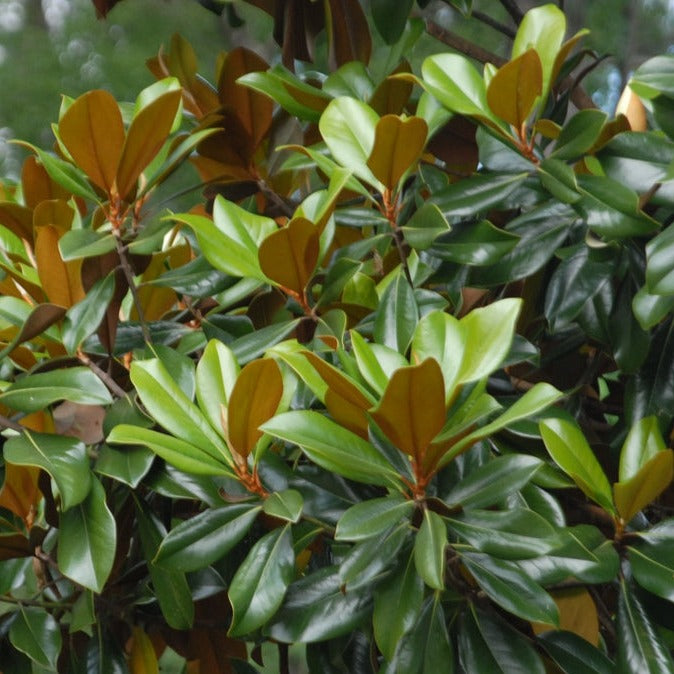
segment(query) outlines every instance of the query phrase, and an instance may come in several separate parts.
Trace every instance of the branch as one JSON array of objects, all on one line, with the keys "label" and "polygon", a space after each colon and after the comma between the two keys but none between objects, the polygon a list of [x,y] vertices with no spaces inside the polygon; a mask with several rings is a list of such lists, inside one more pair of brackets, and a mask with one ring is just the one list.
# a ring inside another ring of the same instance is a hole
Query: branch
[{"label": "branch", "polygon": [[508,13],[516,24],[519,26],[524,16],[524,12],[520,9],[514,0],[500,0],[500,3]]},{"label": "branch", "polygon": [[110,375],[103,370],[95,363],[90,359],[88,355],[80,351],[77,355],[78,359],[92,371],[104,384],[111,392],[121,398],[127,395],[126,391],[119,386]]},{"label": "branch", "polygon": [[3,415],[0,415],[0,426],[14,430],[20,433],[26,430],[23,426],[16,422]]},{"label": "branch", "polygon": [[474,18],[491,27],[511,39],[514,39],[516,35],[516,31],[494,19],[489,15],[479,11],[474,10],[471,15]]}]

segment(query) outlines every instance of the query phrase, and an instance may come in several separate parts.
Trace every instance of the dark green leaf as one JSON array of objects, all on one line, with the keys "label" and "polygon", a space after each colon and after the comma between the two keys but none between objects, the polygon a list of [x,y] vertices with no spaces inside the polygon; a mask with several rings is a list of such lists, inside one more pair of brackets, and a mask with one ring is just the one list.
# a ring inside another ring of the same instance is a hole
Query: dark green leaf
[{"label": "dark green leaf", "polygon": [[233,504],[226,506],[208,509],[174,527],[161,542],[154,561],[159,565],[179,571],[192,571],[206,567],[226,555],[243,537],[249,530],[260,511],[260,505],[242,504]]},{"label": "dark green leaf", "polygon": [[106,494],[98,479],[93,479],[90,491],[85,500],[63,513],[60,520],[58,555],[58,565],[63,574],[78,583],[96,592],[101,593],[111,571],[115,555],[116,540],[117,536],[115,519],[106,504]]},{"label": "dark green leaf", "polygon": [[266,514],[292,523],[298,522],[301,516],[303,507],[303,497],[299,491],[292,489],[288,489],[281,491],[272,493],[264,502],[263,509]]},{"label": "dark green leaf", "polygon": [[424,517],[415,540],[414,551],[414,558],[417,571],[427,585],[433,589],[442,590],[445,586],[445,550],[448,543],[446,522],[437,514],[427,509],[424,512]]},{"label": "dark green leaf", "polygon": [[402,271],[394,277],[381,296],[379,306],[375,314],[374,335],[376,341],[397,351],[402,354],[406,352],[418,321],[419,313],[413,290]]},{"label": "dark green leaf", "polygon": [[602,128],[607,119],[607,114],[599,110],[588,109],[577,112],[564,126],[556,141],[555,149],[551,156],[557,159],[564,160],[576,159],[592,148],[599,137]]},{"label": "dark green leaf", "polygon": [[551,596],[540,586],[514,566],[503,560],[497,560],[487,555],[467,552],[461,554],[461,559],[478,584],[493,601],[508,611],[526,620],[556,625],[560,622],[557,607]]},{"label": "dark green leaf", "polygon": [[26,430],[22,435],[8,439],[3,450],[5,460],[18,465],[36,466],[46,471],[55,480],[60,496],[62,510],[66,510],[84,501],[90,489],[92,478],[85,445],[76,439],[53,434],[39,433]]},{"label": "dark green leaf", "polygon": [[336,540],[358,541],[370,538],[382,533],[390,527],[395,525],[404,517],[409,517],[414,508],[414,503],[400,495],[393,495],[385,497],[372,499],[357,504],[348,509],[340,519],[338,523],[335,535]]},{"label": "dark green leaf", "polygon": [[16,649],[24,653],[37,664],[52,671],[56,671],[57,660],[61,650],[62,640],[60,629],[58,624],[54,617],[45,610],[37,607],[21,607],[18,612],[9,630],[9,640]]},{"label": "dark green leaf", "polygon": [[551,658],[565,674],[611,674],[616,671],[614,663],[601,651],[593,646],[586,640],[574,633],[565,631],[549,631],[538,636],[538,640]]},{"label": "dark green leaf", "polygon": [[287,321],[274,324],[258,329],[254,333],[237,338],[228,345],[240,365],[244,365],[255,358],[259,357],[267,350],[286,337],[297,327],[299,319]]},{"label": "dark green leaf", "polygon": [[63,260],[67,261],[91,257],[101,256],[116,249],[116,241],[114,236],[111,232],[105,233],[97,230],[87,229],[82,229],[73,229],[65,233],[59,240],[58,246]]},{"label": "dark green leaf", "polygon": [[371,595],[366,588],[343,592],[341,587],[342,583],[337,567],[325,567],[289,585],[284,603],[272,622],[265,630],[266,635],[284,643],[294,643],[299,642],[310,643],[329,639],[352,632],[371,611]]},{"label": "dark green leaf", "polygon": [[674,558],[674,539],[654,542],[643,541],[627,548],[633,576],[637,583],[649,591],[670,601],[674,601]]},{"label": "dark green leaf", "polygon": [[451,233],[443,235],[440,239],[436,239],[430,251],[434,255],[443,259],[461,264],[476,265],[489,265],[497,262],[517,245],[519,238],[505,230],[497,228],[488,221],[482,220],[476,224],[470,223],[466,224],[458,223],[453,226]]},{"label": "dark green leaf", "polygon": [[622,581],[620,589],[617,617],[618,651],[615,671],[619,674],[668,674],[674,670],[674,664],[668,648],[664,643],[644,608],[625,581]]},{"label": "dark green leaf", "polygon": [[385,0],[374,0],[371,4],[371,9],[375,26],[387,44],[391,45],[398,41],[404,30],[409,14],[415,0],[404,0],[393,5]]}]

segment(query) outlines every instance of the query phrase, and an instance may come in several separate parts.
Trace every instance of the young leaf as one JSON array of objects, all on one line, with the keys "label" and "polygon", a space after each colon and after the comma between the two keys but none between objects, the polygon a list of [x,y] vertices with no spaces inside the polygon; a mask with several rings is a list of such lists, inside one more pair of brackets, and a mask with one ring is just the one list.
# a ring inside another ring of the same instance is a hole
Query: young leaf
[{"label": "young leaf", "polygon": [[249,362],[240,372],[229,397],[227,408],[227,432],[230,444],[236,453],[245,458],[253,451],[262,434],[259,428],[263,423],[272,418],[278,407],[283,394],[283,382],[278,365],[273,359],[262,359]]},{"label": "young leaf", "polygon": [[233,577],[228,594],[233,610],[233,616],[229,634],[233,636],[242,636],[262,627],[275,614],[282,602],[288,586],[294,577],[295,569],[295,559],[292,546],[292,538],[289,525],[270,532],[258,540],[253,546]]},{"label": "young leaf", "polygon": [[378,395],[383,395],[389,380],[393,373],[398,369],[409,365],[408,361],[398,351],[380,344],[368,343],[356,330],[350,332],[353,353],[359,369],[366,382],[375,390]]},{"label": "young leaf", "polygon": [[118,104],[109,92],[102,90],[95,90],[85,93],[72,103],[61,119],[58,126],[60,138],[75,162],[86,174],[92,182],[110,194],[114,183],[125,137],[125,132]]},{"label": "young leaf", "polygon": [[546,419],[539,424],[541,435],[548,451],[554,460],[574,481],[583,492],[610,513],[615,513],[610,485],[606,476],[579,427],[571,422],[561,419]]},{"label": "young leaf", "polygon": [[494,114],[510,124],[518,131],[523,127],[527,120],[537,99],[542,92],[543,76],[540,58],[534,49],[529,49],[503,66],[495,73],[490,82],[487,91],[487,101]]},{"label": "young leaf", "polygon": [[373,146],[367,160],[367,165],[371,170],[376,178],[389,190],[395,190],[401,177],[418,161],[425,145],[428,132],[426,121],[419,117],[402,118],[396,115],[386,115],[377,121]]},{"label": "young leaf", "polygon": [[423,465],[425,452],[433,439],[440,431],[445,423],[444,382],[441,370],[437,361],[429,357],[419,365],[399,369],[393,374],[378,406],[372,413],[372,417],[390,441],[402,452],[414,458],[419,466]]}]

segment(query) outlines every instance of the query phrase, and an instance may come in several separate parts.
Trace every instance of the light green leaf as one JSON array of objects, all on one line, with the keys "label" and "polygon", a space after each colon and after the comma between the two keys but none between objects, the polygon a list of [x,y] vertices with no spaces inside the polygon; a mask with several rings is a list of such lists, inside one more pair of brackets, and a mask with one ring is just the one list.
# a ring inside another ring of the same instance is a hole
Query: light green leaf
[{"label": "light green leaf", "polygon": [[373,343],[368,343],[355,329],[350,332],[353,353],[359,369],[366,382],[381,396],[386,388],[389,380],[395,370],[409,365],[408,361],[397,351],[384,345]]},{"label": "light green leaf", "polygon": [[561,419],[546,419],[539,424],[541,435],[548,451],[554,460],[574,481],[583,492],[610,513],[616,514],[610,486],[606,476],[579,427],[571,422]]}]

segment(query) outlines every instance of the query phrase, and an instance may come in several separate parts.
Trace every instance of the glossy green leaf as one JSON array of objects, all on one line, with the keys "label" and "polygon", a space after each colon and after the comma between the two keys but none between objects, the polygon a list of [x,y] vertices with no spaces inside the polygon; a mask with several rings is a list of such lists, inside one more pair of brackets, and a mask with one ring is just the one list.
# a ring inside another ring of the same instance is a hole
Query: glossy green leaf
[{"label": "glossy green leaf", "polygon": [[300,579],[290,585],[282,606],[272,622],[264,631],[270,637],[284,643],[311,643],[333,638],[350,632],[359,625],[371,611],[372,600],[369,590],[365,588],[344,593],[342,589],[342,582],[336,566],[323,568]]},{"label": "glossy green leaf", "polygon": [[263,510],[267,515],[293,523],[297,523],[301,516],[304,504],[304,500],[300,492],[294,489],[287,489],[282,491],[274,492],[265,499],[263,506]]},{"label": "glossy green leaf", "polygon": [[472,608],[463,612],[460,619],[458,635],[459,659],[465,672],[489,672],[495,674],[544,674],[545,668],[537,653],[522,635],[507,624],[500,617]]},{"label": "glossy green leaf", "polygon": [[635,316],[643,330],[648,330],[662,321],[674,308],[674,294],[666,296],[653,294],[649,293],[647,286],[643,286],[632,298],[632,308]]},{"label": "glossy green leaf", "polygon": [[674,294],[674,273],[671,262],[674,251],[674,226],[670,225],[646,245],[647,260],[646,277],[648,292],[655,295],[664,295],[669,296]]},{"label": "glossy green leaf", "polygon": [[319,124],[319,129],[332,155],[337,162],[351,171],[362,180],[382,191],[384,187],[371,171],[367,164],[370,155],[375,141],[375,131],[379,118],[375,111],[366,104],[354,98],[340,96],[331,101],[322,114]]},{"label": "glossy green leaf", "polygon": [[261,328],[250,334],[239,337],[233,341],[228,345],[239,364],[243,365],[260,356],[273,346],[292,333],[298,324],[300,319],[294,319],[277,323]]},{"label": "glossy green leaf", "polygon": [[0,395],[0,402],[10,407],[26,412],[33,412],[45,409],[56,401],[65,400],[86,405],[106,405],[112,403],[112,398],[108,390],[98,377],[88,367],[74,367],[33,374],[29,374],[18,379]]},{"label": "glossy green leaf", "polygon": [[529,10],[525,15],[519,27],[513,44],[512,57],[516,58],[532,48],[536,51],[540,59],[542,70],[542,99],[545,103],[549,89],[552,84],[551,80],[557,55],[562,45],[566,30],[566,19],[564,13],[556,6],[550,3]]},{"label": "glossy green leaf", "polygon": [[615,513],[610,485],[606,476],[579,427],[571,422],[561,419],[548,419],[541,422],[539,426],[542,437],[548,451],[554,460],[574,481],[583,492],[610,513]]},{"label": "glossy green leaf", "polygon": [[225,556],[247,533],[260,512],[260,506],[248,504],[232,504],[226,506],[208,509],[174,527],[161,542],[154,559],[156,564],[179,571],[192,571],[204,568]]},{"label": "glossy green leaf", "polygon": [[184,393],[159,359],[134,361],[131,368],[131,379],[146,409],[157,422],[178,438],[199,448],[201,453],[206,453],[217,461],[231,465],[232,461],[222,439],[210,425],[201,411]]},{"label": "glossy green leaf", "polygon": [[502,204],[503,200],[511,194],[527,177],[526,172],[516,174],[492,174],[478,175],[463,179],[440,190],[432,196],[430,203],[437,205],[446,216],[474,216],[487,211]]},{"label": "glossy green leaf", "polygon": [[407,243],[412,247],[418,250],[424,250],[430,247],[438,236],[451,230],[449,224],[437,205],[425,201],[423,204],[405,224],[401,228]]},{"label": "glossy green leaf", "polygon": [[374,590],[374,607],[372,619],[375,640],[379,649],[387,660],[392,660],[397,646],[404,634],[412,628],[420,612],[424,596],[424,584],[422,578],[417,574],[413,554],[407,557],[398,567],[396,571]]},{"label": "glossy green leaf", "polygon": [[433,589],[442,590],[445,586],[444,574],[445,570],[445,549],[448,543],[447,534],[447,528],[444,521],[438,514],[426,509],[424,513],[424,517],[416,537],[414,547],[414,558],[417,571],[426,584]]},{"label": "glossy green leaf", "polygon": [[477,223],[458,223],[453,226],[452,232],[435,241],[431,249],[432,254],[442,259],[461,264],[476,265],[484,266],[496,263],[516,246],[520,240],[517,236],[495,226],[488,221],[483,220]]},{"label": "glossy green leaf", "polygon": [[57,559],[59,568],[64,575],[97,593],[101,593],[111,571],[115,555],[117,533],[115,520],[106,503],[105,491],[97,479],[93,479],[90,492],[84,500],[61,514],[59,526],[59,542]]},{"label": "glossy green leaf", "polygon": [[441,602],[436,594],[427,597],[422,606],[416,621],[408,633],[404,636],[399,644],[389,670],[401,674],[432,674],[438,671],[439,662],[444,673],[451,674],[455,671],[455,662],[454,649],[447,628],[447,619]]},{"label": "glossy green leaf", "polygon": [[191,591],[184,573],[160,567],[153,561],[162,540],[166,534],[166,530],[160,520],[149,509],[146,503],[136,500],[138,523],[138,528],[143,554],[148,564],[148,569],[156,598],[166,621],[170,627],[179,630],[187,630],[191,628],[194,620],[194,606]]},{"label": "glossy green leaf", "polygon": [[429,92],[447,108],[451,111],[464,115],[490,120],[498,126],[498,121],[491,111],[488,105],[484,80],[469,60],[462,55],[445,53],[427,57],[422,64],[423,87]]},{"label": "glossy green leaf", "polygon": [[674,671],[674,664],[669,649],[663,642],[655,626],[649,617],[645,609],[628,584],[622,580],[618,602],[617,621],[617,628],[620,635],[615,671],[619,674],[631,674],[635,672],[646,674],[664,674]]},{"label": "glossy green leaf", "polygon": [[275,416],[260,428],[265,432],[301,447],[310,459],[325,469],[357,481],[385,486],[398,485],[398,474],[370,444],[357,435],[345,429],[320,413],[313,411],[291,411]]},{"label": "glossy green leaf", "polygon": [[338,523],[335,535],[335,540],[358,541],[363,540],[377,536],[398,523],[405,517],[409,517],[414,509],[414,503],[398,494],[384,497],[376,498],[361,502],[351,507],[343,514]]},{"label": "glossy green leaf", "polygon": [[614,663],[600,650],[581,637],[572,632],[562,631],[547,631],[536,638],[551,658],[564,674],[611,674],[616,671]]},{"label": "glossy green leaf", "polygon": [[533,456],[518,454],[511,454],[492,459],[470,473],[455,485],[443,499],[447,504],[461,504],[464,509],[481,508],[493,505],[517,491],[529,483],[543,465],[542,461]]},{"label": "glossy green leaf", "polygon": [[630,88],[638,95],[647,99],[653,99],[663,94],[670,97],[674,96],[674,57],[667,55],[657,56],[648,60],[635,71],[629,83]]},{"label": "glossy green leaf", "polygon": [[563,127],[555,142],[555,148],[551,156],[559,160],[570,160],[579,158],[593,147],[599,138],[602,129],[608,118],[605,112],[590,109],[577,112]]},{"label": "glossy green leaf", "polygon": [[641,541],[632,546],[628,546],[628,554],[633,577],[639,585],[654,594],[670,601],[674,601],[674,584],[672,580],[674,576],[674,543],[671,539],[651,542],[649,540]]},{"label": "glossy green leaf", "polygon": [[76,439],[53,434],[39,433],[26,430],[20,435],[6,440],[3,450],[5,460],[13,464],[25,466],[36,466],[46,471],[55,481],[60,495],[62,511],[66,511],[84,500],[89,492],[92,482],[92,477],[85,445]]},{"label": "glossy green leaf", "polygon": [[23,653],[40,666],[52,671],[56,671],[57,660],[62,646],[62,638],[59,625],[52,615],[42,608],[27,606],[19,609],[9,629],[9,639],[12,646]]},{"label": "glossy green leaf", "polygon": [[380,304],[375,314],[374,331],[374,337],[376,341],[397,351],[403,355],[407,350],[419,316],[419,311],[413,291],[403,273],[399,272],[387,287],[380,298]]},{"label": "glossy green leaf", "polygon": [[[546,383],[540,382],[536,384],[503,413],[491,422],[466,436],[454,445],[442,458],[440,465],[446,464],[456,456],[470,447],[477,441],[489,436],[521,419],[532,416],[545,409],[561,398],[563,394],[552,386]],[[440,442],[454,435],[456,430],[451,427],[439,435],[436,441]],[[489,412],[494,411],[488,405]]]},{"label": "glossy green leaf", "polygon": [[97,330],[107,311],[115,289],[115,274],[110,274],[97,282],[87,293],[84,299],[71,307],[66,314],[62,329],[63,344],[69,354],[73,354],[87,337]]},{"label": "glossy green leaf", "polygon": [[163,433],[133,425],[121,424],[114,428],[108,436],[107,441],[112,444],[133,445],[141,445],[149,448],[168,463],[185,472],[200,475],[235,475],[229,465],[221,458],[214,457],[209,453],[197,446],[185,441]]},{"label": "glossy green leaf", "polygon": [[468,313],[461,321],[462,332],[465,336],[465,344],[471,347],[464,350],[461,368],[458,378],[458,382],[465,383],[481,379],[492,373],[502,362],[510,350],[517,320],[522,306],[521,300],[513,298],[498,301],[486,307],[475,309]]},{"label": "glossy green leaf", "polygon": [[350,332],[353,351],[359,369],[365,380],[378,394],[382,395],[394,370],[410,365],[405,358],[398,351],[380,344],[366,342],[364,338],[355,330]]},{"label": "glossy green leaf", "polygon": [[233,610],[233,616],[229,634],[233,636],[245,635],[263,626],[276,613],[282,602],[287,588],[295,574],[295,559],[292,546],[292,537],[289,524],[284,527],[276,529],[263,536],[252,546],[246,558],[239,567],[231,582],[228,594]]},{"label": "glossy green leaf", "polygon": [[506,610],[526,620],[555,625],[559,625],[559,616],[557,607],[553,599],[542,587],[512,565],[505,561],[495,559],[488,555],[467,552],[461,554],[461,559],[478,584],[492,600]]},{"label": "glossy green leaf", "polygon": [[113,448],[105,444],[100,448],[94,469],[96,473],[112,478],[133,488],[137,487],[150,469],[155,455],[145,447],[129,447],[122,449]]},{"label": "glossy green leaf", "polygon": [[542,517],[530,510],[522,508],[511,508],[504,511],[495,511],[471,509],[459,514],[447,518],[448,526],[455,534],[478,550],[494,557],[505,559],[523,559],[542,556],[554,550],[559,544],[556,529]]}]

